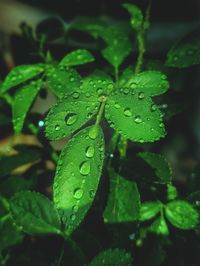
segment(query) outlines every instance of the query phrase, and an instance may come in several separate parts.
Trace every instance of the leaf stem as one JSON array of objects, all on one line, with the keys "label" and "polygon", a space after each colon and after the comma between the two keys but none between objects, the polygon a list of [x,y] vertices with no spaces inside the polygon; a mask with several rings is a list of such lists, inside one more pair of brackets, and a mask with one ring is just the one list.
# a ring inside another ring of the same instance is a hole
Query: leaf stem
[{"label": "leaf stem", "polygon": [[101,103],[97,116],[95,124],[95,126],[98,126],[101,120],[104,110],[106,102],[106,98],[105,101],[101,102]]}]

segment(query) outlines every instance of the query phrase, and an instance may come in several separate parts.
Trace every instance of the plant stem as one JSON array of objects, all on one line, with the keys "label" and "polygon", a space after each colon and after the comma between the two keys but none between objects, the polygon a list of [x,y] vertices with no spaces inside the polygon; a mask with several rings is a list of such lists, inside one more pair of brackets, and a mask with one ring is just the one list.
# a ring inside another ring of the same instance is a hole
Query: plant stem
[{"label": "plant stem", "polygon": [[135,70],[135,74],[137,74],[141,71],[143,63],[143,59],[145,51],[145,47],[144,34],[144,30],[142,29],[137,33],[137,37],[138,45],[139,52],[136,65]]},{"label": "plant stem", "polygon": [[118,85],[119,79],[119,71],[118,67],[113,68],[115,69],[115,79],[116,85]]},{"label": "plant stem", "polygon": [[98,112],[95,124],[95,126],[98,126],[101,120],[104,110],[106,102],[106,100],[102,102],[101,101],[100,109],[99,107],[99,112]]}]

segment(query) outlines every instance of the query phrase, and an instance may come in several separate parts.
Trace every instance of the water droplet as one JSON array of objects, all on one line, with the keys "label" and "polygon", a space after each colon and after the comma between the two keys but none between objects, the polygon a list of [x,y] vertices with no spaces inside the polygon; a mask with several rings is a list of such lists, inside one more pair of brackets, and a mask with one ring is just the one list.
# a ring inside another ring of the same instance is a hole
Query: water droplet
[{"label": "water droplet", "polygon": [[78,199],[82,198],[83,194],[83,190],[80,188],[78,188],[74,190],[74,194],[73,194],[76,199]]},{"label": "water droplet", "polygon": [[38,124],[39,127],[43,127],[44,125],[44,121],[43,120],[39,120],[38,123]]},{"label": "water droplet", "polygon": [[95,192],[92,188],[89,192],[90,197],[93,198],[95,197]]},{"label": "water droplet", "polygon": [[124,115],[128,117],[132,116],[132,112],[131,112],[130,108],[125,108],[124,111]]},{"label": "water droplet", "polygon": [[135,83],[131,83],[130,86],[131,89],[136,89],[137,88],[137,84]]},{"label": "water droplet", "polygon": [[98,94],[100,94],[104,91],[103,90],[102,88],[97,88],[97,90],[96,90]]},{"label": "water droplet", "polygon": [[154,103],[151,107],[151,110],[154,111],[158,108],[157,107]]},{"label": "water droplet", "polygon": [[60,130],[60,126],[59,125],[55,125],[55,129],[56,131]]},{"label": "water droplet", "polygon": [[80,166],[80,173],[83,175],[88,175],[90,172],[90,168],[91,166],[89,161],[85,161],[81,163]]},{"label": "water droplet", "polygon": [[139,92],[138,94],[138,98],[141,99],[143,99],[145,96],[143,92]]},{"label": "water droplet", "polygon": [[117,109],[121,108],[119,107],[121,106],[117,103],[115,103],[114,107]]},{"label": "water droplet", "polygon": [[89,133],[89,137],[94,140],[95,139],[97,138],[99,132],[99,128],[95,126],[94,126],[90,128]]},{"label": "water droplet", "polygon": [[94,154],[95,151],[93,146],[88,146],[85,151],[86,157],[91,158],[95,155]]},{"label": "water droplet", "polygon": [[74,212],[77,212],[78,210],[78,205],[74,205],[72,208],[73,213]]},{"label": "water droplet", "polygon": [[142,123],[142,120],[140,116],[138,114],[134,119],[134,121],[138,124]]},{"label": "water droplet", "polygon": [[108,89],[111,90],[115,87],[114,86],[111,82],[109,85],[108,83]]},{"label": "water droplet", "polygon": [[74,92],[72,95],[72,96],[74,99],[78,99],[80,95],[78,92]]},{"label": "water droplet", "polygon": [[76,215],[74,214],[73,213],[70,217],[70,218],[73,222],[76,218]]},{"label": "water droplet", "polygon": [[76,113],[68,113],[65,118],[65,121],[67,125],[71,125],[75,123],[76,122],[78,117]]},{"label": "water droplet", "polygon": [[70,82],[72,82],[76,79],[73,77],[72,77],[70,78]]},{"label": "water droplet", "polygon": [[123,92],[125,93],[123,94],[128,94],[129,92],[129,88],[124,88]]}]

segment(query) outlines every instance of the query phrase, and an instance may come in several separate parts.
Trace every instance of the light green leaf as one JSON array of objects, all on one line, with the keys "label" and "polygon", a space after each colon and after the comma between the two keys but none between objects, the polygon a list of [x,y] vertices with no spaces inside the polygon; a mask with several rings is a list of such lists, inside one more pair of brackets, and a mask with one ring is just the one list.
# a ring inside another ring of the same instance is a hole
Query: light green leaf
[{"label": "light green leaf", "polygon": [[72,135],[71,134],[85,124],[88,121],[97,113],[100,102],[97,101],[96,97],[91,94],[85,94],[78,91],[66,96],[58,101],[58,103],[52,107],[45,120],[45,126],[46,126],[45,130],[47,139],[56,140]]},{"label": "light green leaf", "polygon": [[141,94],[142,92],[146,95],[150,96],[154,96],[162,94],[166,92],[169,88],[169,83],[166,75],[159,71],[145,71],[138,74],[132,76],[127,82],[125,86],[129,87],[136,91],[139,91]]},{"label": "light green leaf", "polygon": [[48,88],[59,98],[61,98],[66,94],[74,92],[78,90],[80,86],[81,82],[81,78],[77,71],[71,68],[62,66],[49,66],[47,72],[47,80]]},{"label": "light green leaf", "polygon": [[165,136],[165,130],[164,125],[161,118],[161,113],[151,99],[143,94],[131,92],[133,91],[129,88],[125,88],[117,91],[110,96],[106,104],[106,117],[111,127],[128,139],[140,142],[152,142],[160,139],[160,138]]},{"label": "light green leaf", "polygon": [[8,248],[17,244],[21,242],[23,238],[23,234],[22,233],[14,224],[9,214],[7,214],[1,217],[0,218],[0,240],[1,238],[0,252],[7,248]]},{"label": "light green leaf", "polygon": [[132,27],[136,30],[138,30],[142,27],[143,21],[143,16],[142,12],[139,7],[133,4],[128,3],[125,3],[121,5],[126,9],[127,9],[131,16],[131,23]]},{"label": "light green leaf", "polygon": [[150,231],[154,232],[155,234],[162,235],[169,235],[169,230],[166,222],[164,218],[164,217],[161,216],[159,217],[152,223],[150,227]]},{"label": "light green leaf", "polygon": [[14,87],[28,80],[33,78],[44,71],[45,64],[34,64],[32,65],[22,65],[18,66],[11,70],[9,74],[7,76],[4,81],[0,86],[0,95],[1,95],[6,92],[13,87]]},{"label": "light green leaf", "polygon": [[158,180],[158,182],[163,183],[170,183],[172,179],[172,170],[169,164],[165,158],[162,155],[149,152],[142,152],[138,153],[139,157],[143,159],[149,166],[155,170],[155,175],[157,176]]},{"label": "light green leaf", "polygon": [[109,26],[104,30],[104,34],[101,36],[104,40],[106,42],[107,46],[102,52],[103,55],[106,60],[117,69],[121,65],[124,60],[130,53],[132,49],[132,46],[128,36],[120,27],[114,26]]},{"label": "light green leaf", "polygon": [[42,86],[43,81],[39,79],[40,80],[34,81],[33,81],[23,87],[19,90],[17,92],[15,96],[14,101],[12,108],[13,116],[13,123],[14,129],[16,133],[20,133],[23,127],[25,118],[26,118],[27,113],[31,106],[34,100]]},{"label": "light green leaf", "polygon": [[62,151],[58,161],[53,189],[54,195],[54,202],[56,207],[59,211],[63,222],[66,226],[65,230],[67,235],[71,234],[81,222],[85,216],[93,201],[96,193],[103,165],[104,151],[104,137],[101,128],[94,126],[92,126],[82,130],[73,137],[66,145]]},{"label": "light green leaf", "polygon": [[139,219],[140,211],[140,197],[136,183],[125,179],[116,173],[115,173],[113,169],[109,169],[110,183],[110,193],[108,199],[107,205],[104,211],[104,221],[107,223],[117,223],[130,222],[135,221]]},{"label": "light green leaf", "polygon": [[168,201],[176,199],[178,194],[176,187],[170,184],[168,184],[167,187],[167,199]]},{"label": "light green leaf", "polygon": [[193,65],[200,64],[200,29],[198,29],[186,35],[183,39],[182,39],[175,44],[168,53],[167,55],[167,59],[165,65],[171,67],[185,68]]},{"label": "light green leaf", "polygon": [[90,262],[88,266],[103,266],[101,265],[110,266],[131,266],[132,264],[132,259],[130,253],[129,254],[126,250],[118,249],[109,249],[100,253]]},{"label": "light green leaf", "polygon": [[61,66],[75,66],[84,64],[95,61],[94,60],[94,57],[92,55],[88,50],[84,49],[80,49],[73,51],[65,56],[61,61],[59,64]]},{"label": "light green leaf", "polygon": [[177,201],[173,201],[167,204],[165,209],[165,213],[167,218],[171,224],[180,229],[185,229],[185,230],[189,229],[193,229],[197,225],[199,221],[199,217],[198,213],[188,202],[181,200]]},{"label": "light green leaf", "polygon": [[61,234],[60,227],[60,223],[58,214],[53,205],[51,201],[43,195],[36,192],[25,191],[21,191],[16,193],[10,200],[10,208],[11,214],[16,224],[21,227],[21,230],[27,233],[32,234]]},{"label": "light green leaf", "polygon": [[161,211],[162,207],[161,203],[158,201],[150,202],[149,200],[148,202],[142,203],[140,210],[140,221],[145,221],[151,219],[155,216]]}]

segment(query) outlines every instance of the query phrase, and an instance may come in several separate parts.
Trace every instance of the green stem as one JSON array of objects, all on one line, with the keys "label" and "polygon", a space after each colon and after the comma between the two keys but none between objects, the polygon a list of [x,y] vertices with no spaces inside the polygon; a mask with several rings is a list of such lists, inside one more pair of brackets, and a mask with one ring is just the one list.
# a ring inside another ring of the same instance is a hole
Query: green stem
[{"label": "green stem", "polygon": [[135,74],[137,74],[141,71],[143,63],[143,61],[145,50],[144,30],[143,29],[141,30],[137,33],[137,39],[139,52],[136,65],[135,70]]},{"label": "green stem", "polygon": [[118,85],[119,79],[119,71],[118,67],[113,68],[115,69],[115,79],[116,85]]},{"label": "green stem", "polygon": [[105,101],[101,102],[100,109],[99,107],[99,112],[98,112],[95,124],[95,126],[98,126],[101,120],[104,110],[106,102],[106,98]]}]

